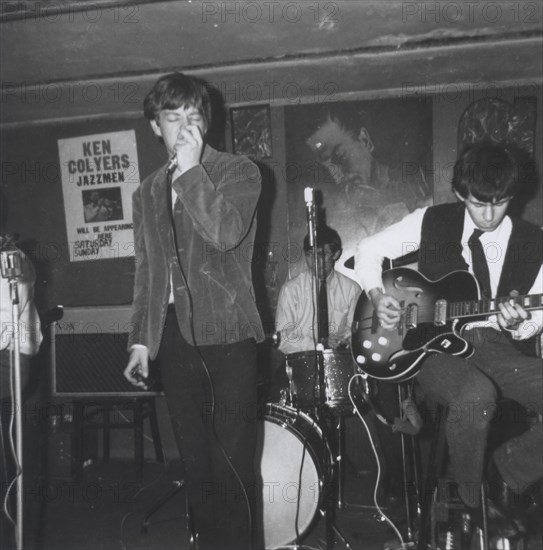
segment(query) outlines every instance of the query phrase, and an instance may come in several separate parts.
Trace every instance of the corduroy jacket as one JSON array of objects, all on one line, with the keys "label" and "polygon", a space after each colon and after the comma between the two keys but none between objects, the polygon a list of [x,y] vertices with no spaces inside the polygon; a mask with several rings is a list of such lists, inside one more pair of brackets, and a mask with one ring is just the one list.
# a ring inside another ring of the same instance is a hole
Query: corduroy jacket
[{"label": "corduroy jacket", "polygon": [[[260,342],[263,338],[263,330],[255,302],[251,276],[251,266],[256,226],[255,213],[261,187],[261,177],[258,168],[246,157],[219,152],[206,144],[200,165],[192,168],[173,181],[175,234],[172,230],[168,200],[169,188],[164,166],[145,179],[133,195],[133,212],[136,264],[131,332],[128,345],[141,344],[147,346],[152,360],[156,357],[160,345],[172,282],[174,303],[181,333],[188,342],[200,345],[228,344],[252,338]],[[174,243],[175,239],[177,243],[177,255]]]}]

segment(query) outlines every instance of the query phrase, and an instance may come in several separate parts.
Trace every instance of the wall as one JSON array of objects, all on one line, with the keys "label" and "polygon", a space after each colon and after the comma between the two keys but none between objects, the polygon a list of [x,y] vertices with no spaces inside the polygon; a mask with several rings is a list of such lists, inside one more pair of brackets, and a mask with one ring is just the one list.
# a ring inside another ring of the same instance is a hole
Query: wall
[{"label": "wall", "polygon": [[[9,128],[4,132],[1,146],[3,191],[9,204],[8,230],[19,234],[26,250],[30,252],[38,271],[38,304],[42,312],[59,303],[67,306],[90,305],[94,306],[123,304],[131,302],[134,267],[133,258],[71,263],[67,255],[63,196],[59,177],[57,140],[61,138],[129,129],[136,131],[141,179],[164,161],[164,152],[140,114],[135,113],[118,116],[77,118],[36,125],[31,124]],[[291,266],[284,253],[290,243],[288,231],[289,217],[285,172],[284,105],[271,104],[273,157],[259,162],[263,175],[263,190],[258,212],[259,228],[255,276],[257,299],[267,332],[272,332],[274,308],[280,286],[289,275]],[[465,93],[435,95],[433,107],[433,167],[427,167],[434,177],[434,202],[439,203],[454,199],[450,191],[451,168],[457,155],[456,134],[459,117],[471,101],[485,95],[466,86]],[[541,86],[517,87],[513,86],[496,91],[498,96],[508,100],[525,93],[538,95],[537,143],[536,147],[538,168],[542,166],[543,104]],[[169,456],[175,456],[175,448],[170,431],[165,408],[161,402],[159,409],[165,448]],[[526,218],[543,225],[542,191],[526,208]],[[375,93],[360,92],[342,97],[346,99],[375,98]],[[227,149],[231,148],[231,128],[227,127],[224,137]],[[130,445],[120,444],[122,455],[131,453]]]},{"label": "wall", "polygon": [[[2,140],[2,188],[8,204],[7,229],[11,232],[18,233],[25,249],[31,254],[39,274],[37,289],[39,308],[45,310],[59,304],[68,306],[125,304],[131,301],[134,266],[131,258],[98,261],[70,262],[67,254],[63,196],[59,176],[57,139],[117,130],[134,129],[136,133],[140,174],[142,179],[164,160],[164,151],[150,131],[147,123],[138,113],[95,120],[88,119],[13,128],[6,131]],[[259,244],[255,260],[255,280],[260,308],[266,323],[271,322],[278,289],[290,272],[285,252],[289,244],[287,191],[285,173],[284,107],[271,105],[273,157],[259,162],[263,176],[263,191],[259,208]],[[499,97],[510,101],[525,95],[538,96],[538,113],[536,133],[536,165],[541,167],[543,125],[541,113],[543,109],[541,86],[497,88],[493,86],[486,91],[480,87],[455,85],[443,89],[444,93],[434,96],[433,121],[433,166],[428,168],[428,174],[434,177],[434,202],[439,203],[455,199],[450,190],[451,169],[456,157],[457,126],[461,114],[472,101],[481,97]],[[528,204],[524,217],[543,226],[542,196],[540,191]],[[227,125],[225,137],[226,145],[230,149],[231,129]],[[366,96],[361,92],[349,99],[362,99]]]},{"label": "wall", "polygon": [[134,265],[133,258],[75,262],[69,260],[62,188],[60,179],[57,140],[61,138],[101,133],[116,130],[135,129],[140,170],[142,178],[164,159],[164,155],[144,120],[117,119],[71,122],[10,130],[5,133],[2,142],[3,191],[8,203],[7,224],[8,230],[18,234],[24,248],[31,256],[37,268],[38,280],[36,287],[39,308],[44,311],[58,304],[67,306],[88,305],[117,305],[131,302]]},{"label": "wall", "polygon": [[513,103],[517,99],[525,97],[533,97],[537,100],[534,157],[538,178],[536,193],[529,201],[523,211],[523,218],[543,227],[543,195],[541,187],[541,178],[543,166],[543,87],[535,82],[527,86],[517,85],[506,87],[500,87],[493,83],[473,85],[453,85],[442,87],[443,93],[434,97],[434,168],[434,197],[435,203],[449,202],[455,199],[451,189],[452,167],[457,156],[457,133],[458,123],[462,114],[471,103],[483,98],[501,99]]}]

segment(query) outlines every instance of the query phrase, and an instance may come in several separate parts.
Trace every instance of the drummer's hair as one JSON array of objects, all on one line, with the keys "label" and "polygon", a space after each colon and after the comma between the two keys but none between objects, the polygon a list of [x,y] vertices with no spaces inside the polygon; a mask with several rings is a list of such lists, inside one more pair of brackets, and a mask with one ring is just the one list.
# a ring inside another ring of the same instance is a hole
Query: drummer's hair
[{"label": "drummer's hair", "polygon": [[[323,246],[327,244],[329,245],[332,252],[334,253],[342,249],[342,244],[341,239],[338,233],[332,228],[328,226],[324,225],[318,227],[316,233],[317,246]],[[303,246],[305,252],[311,250],[309,235],[306,235],[304,239]]]}]

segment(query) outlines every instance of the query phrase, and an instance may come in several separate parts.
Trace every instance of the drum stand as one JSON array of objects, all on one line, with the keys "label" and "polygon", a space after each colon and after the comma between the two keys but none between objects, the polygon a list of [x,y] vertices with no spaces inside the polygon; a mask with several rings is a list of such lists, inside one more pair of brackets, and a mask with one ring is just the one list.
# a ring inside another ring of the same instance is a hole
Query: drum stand
[{"label": "drum stand", "polygon": [[[185,484],[184,480],[175,480],[171,489],[161,497],[146,511],[141,524],[141,532],[146,535],[150,524],[150,518],[168,502],[183,490]],[[184,515],[185,521],[185,527],[189,534],[189,550],[197,550],[197,536],[194,531],[194,527],[192,521],[193,517],[191,513],[190,503],[187,495],[186,500],[186,510]]]},{"label": "drum stand", "polygon": [[[324,501],[327,505],[328,510],[320,510],[321,516],[326,520],[326,539],[327,549],[333,549],[335,542],[333,534],[338,536],[345,546],[347,550],[351,549],[349,542],[335,524],[335,510],[344,508],[343,496],[344,474],[343,460],[344,442],[344,415],[340,414],[336,415],[332,413],[331,420],[335,422],[335,438],[325,435],[329,440],[333,455],[329,473],[330,478],[329,483],[331,488],[335,488],[337,498],[337,502],[334,507],[333,498],[326,498],[326,494]],[[323,434],[327,431],[323,429]]]},{"label": "drum stand", "polygon": [[[319,392],[321,405],[316,408],[315,415],[324,437],[332,451],[332,460],[326,471],[324,484],[325,488],[322,501],[324,505],[320,507],[319,511],[325,522],[326,530],[326,550],[333,550],[335,543],[334,535],[339,538],[347,550],[352,548],[344,535],[335,523],[336,509],[344,508],[343,496],[344,474],[343,460],[344,444],[344,415],[341,411],[337,413],[331,409],[325,413],[324,398],[324,392]],[[335,492],[335,497],[331,491]]]}]

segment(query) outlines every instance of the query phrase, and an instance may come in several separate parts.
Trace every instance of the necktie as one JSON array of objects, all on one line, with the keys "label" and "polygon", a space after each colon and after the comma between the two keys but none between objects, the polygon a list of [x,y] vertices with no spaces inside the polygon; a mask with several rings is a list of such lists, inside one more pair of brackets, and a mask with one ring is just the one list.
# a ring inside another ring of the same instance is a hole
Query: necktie
[{"label": "necktie", "polygon": [[468,242],[469,247],[471,251],[472,263],[473,271],[481,289],[481,296],[485,298],[489,298],[491,297],[489,272],[487,263],[483,248],[479,238],[482,235],[483,231],[475,229]]},{"label": "necktie", "polygon": [[326,279],[319,279],[319,302],[318,306],[319,318],[319,322],[318,326],[319,330],[318,338],[321,342],[326,339],[327,339],[329,335],[328,330],[328,309],[327,290]]}]

